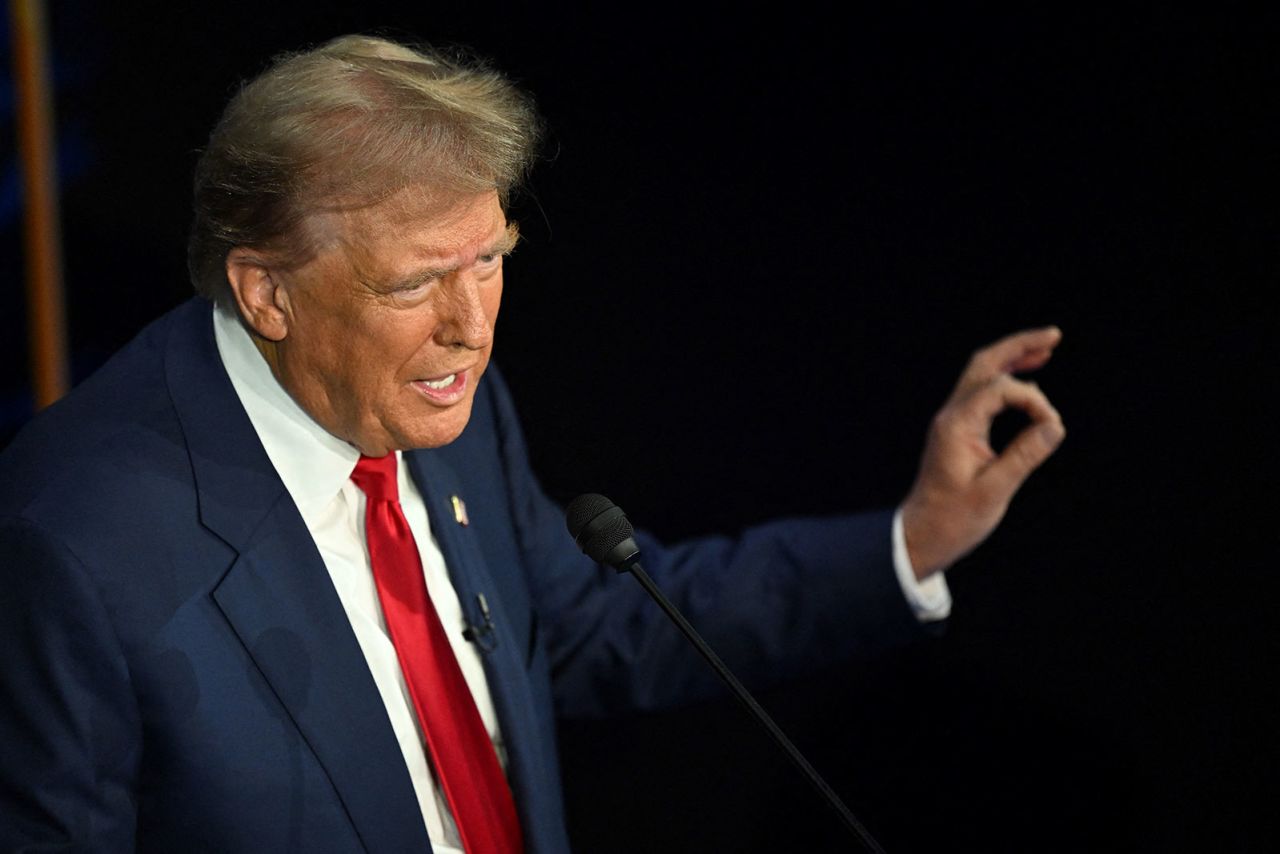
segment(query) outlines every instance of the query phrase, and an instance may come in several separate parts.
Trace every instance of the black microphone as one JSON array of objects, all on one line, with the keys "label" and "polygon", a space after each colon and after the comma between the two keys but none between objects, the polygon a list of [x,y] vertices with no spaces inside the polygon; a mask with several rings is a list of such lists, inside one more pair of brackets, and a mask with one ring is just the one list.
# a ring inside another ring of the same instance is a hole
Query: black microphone
[{"label": "black microphone", "polygon": [[769,734],[840,817],[849,831],[872,853],[885,854],[883,850],[837,795],[680,612],[663,594],[639,563],[639,548],[634,538],[634,529],[622,510],[605,496],[592,493],[578,496],[566,507],[566,521],[569,532],[581,550],[595,561],[610,566],[619,572],[630,572],[694,646],[753,717]]},{"label": "black microphone", "polygon": [[463,615],[464,629],[462,633],[464,639],[475,644],[482,652],[489,653],[495,651],[497,644],[495,625],[486,598],[483,593],[478,593],[475,598],[482,618],[482,624],[478,626],[471,622],[470,618],[465,611]]},{"label": "black microphone", "polygon": [[590,557],[599,563],[610,566],[620,572],[630,569],[639,558],[639,548],[634,539],[634,529],[622,510],[606,497],[598,494],[583,494],[572,500],[566,509],[566,521],[568,529],[576,544]]}]

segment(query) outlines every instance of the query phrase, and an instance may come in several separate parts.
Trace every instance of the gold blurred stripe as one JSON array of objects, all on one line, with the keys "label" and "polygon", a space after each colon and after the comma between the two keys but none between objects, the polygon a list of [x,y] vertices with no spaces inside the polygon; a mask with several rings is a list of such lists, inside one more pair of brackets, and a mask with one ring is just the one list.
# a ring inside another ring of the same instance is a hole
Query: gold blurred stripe
[{"label": "gold blurred stripe", "polygon": [[37,410],[50,404],[66,393],[69,382],[57,185],[56,142],[53,130],[53,102],[50,83],[44,3],[39,0],[11,0],[11,11],[19,155],[23,182],[24,231],[27,273],[26,283],[33,383]]}]

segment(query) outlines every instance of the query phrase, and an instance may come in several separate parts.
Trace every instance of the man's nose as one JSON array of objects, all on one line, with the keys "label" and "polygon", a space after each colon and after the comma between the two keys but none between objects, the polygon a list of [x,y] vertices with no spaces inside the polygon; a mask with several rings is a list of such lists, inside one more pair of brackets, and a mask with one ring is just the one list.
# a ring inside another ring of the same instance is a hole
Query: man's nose
[{"label": "man's nose", "polygon": [[493,328],[485,306],[486,288],[498,287],[492,281],[481,281],[476,275],[460,270],[446,283],[436,333],[437,343],[446,346],[477,350],[488,346],[492,343]]}]

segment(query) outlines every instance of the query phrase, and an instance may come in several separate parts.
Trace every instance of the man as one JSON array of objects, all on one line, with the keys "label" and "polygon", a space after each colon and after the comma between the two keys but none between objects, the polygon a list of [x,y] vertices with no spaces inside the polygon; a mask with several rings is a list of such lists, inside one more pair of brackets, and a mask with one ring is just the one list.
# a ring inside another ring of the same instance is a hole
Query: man
[{"label": "man", "polygon": [[[348,37],[278,61],[230,102],[198,166],[190,263],[199,298],[157,321],[68,398],[34,421],[0,457],[0,687],[6,699],[0,714],[0,841],[6,849],[125,851],[566,851],[554,739],[555,717],[667,706],[715,691],[715,683],[638,591],[578,555],[530,469],[511,401],[489,361],[502,290],[503,260],[518,238],[503,205],[529,165],[538,130],[529,102],[500,76],[374,38]],[[646,566],[699,627],[758,684],[815,661],[911,637],[950,608],[941,571],[990,534],[1020,484],[1062,441],[1062,422],[1040,390],[1011,376],[1044,365],[1061,337],[1055,328],[1017,333],[977,353],[932,427],[917,481],[898,512],[761,525],[732,542],[720,537],[668,547],[640,534]],[[1010,406],[1033,422],[997,457],[985,438],[993,417]]]}]

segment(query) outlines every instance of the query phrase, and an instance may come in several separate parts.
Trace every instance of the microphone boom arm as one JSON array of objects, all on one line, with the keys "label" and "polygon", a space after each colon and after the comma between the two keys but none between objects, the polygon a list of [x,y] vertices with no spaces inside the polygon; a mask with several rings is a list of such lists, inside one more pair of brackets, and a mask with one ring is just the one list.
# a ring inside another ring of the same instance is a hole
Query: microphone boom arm
[{"label": "microphone boom arm", "polygon": [[698,633],[678,609],[666,597],[636,559],[619,568],[630,572],[710,665],[752,717],[762,726],[821,795],[831,808],[835,810],[849,831],[855,835],[867,850],[876,854],[886,854],[880,846],[805,757]]},{"label": "microphone boom arm", "polygon": [[752,717],[763,727],[837,814],[850,832],[873,854],[884,854],[883,850],[837,795],[675,606],[665,596],[639,563],[640,550],[634,538],[634,529],[623,511],[603,495],[589,493],[577,497],[566,507],[566,522],[570,535],[587,556],[599,563],[610,566],[618,572],[630,572],[710,665]]}]

